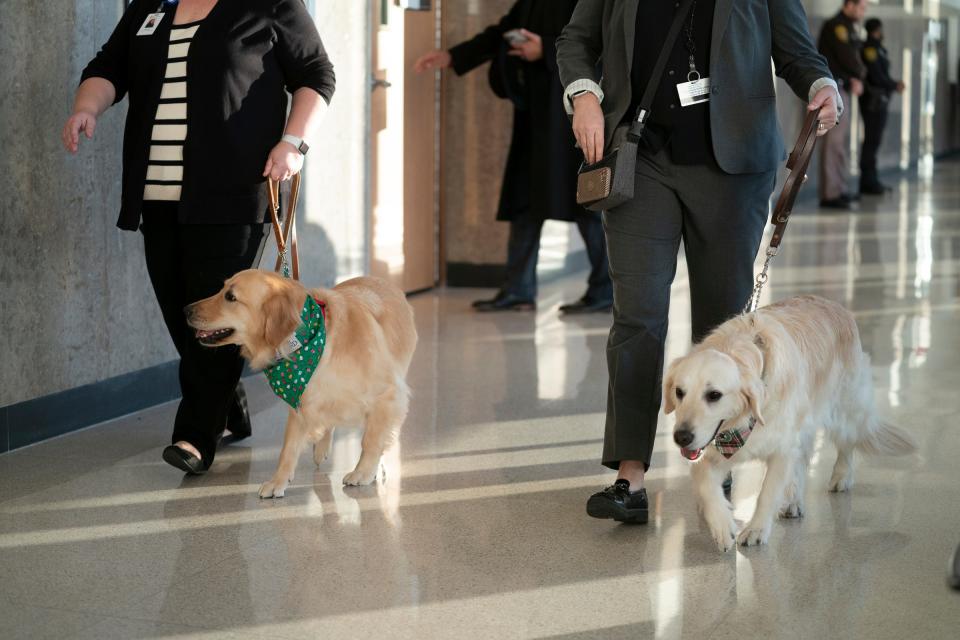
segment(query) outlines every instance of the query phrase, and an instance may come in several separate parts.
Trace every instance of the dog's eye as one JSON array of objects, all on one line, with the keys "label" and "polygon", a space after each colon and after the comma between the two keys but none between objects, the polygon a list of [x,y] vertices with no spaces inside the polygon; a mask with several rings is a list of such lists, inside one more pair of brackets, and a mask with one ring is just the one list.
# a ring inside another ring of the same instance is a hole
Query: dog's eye
[{"label": "dog's eye", "polygon": [[708,402],[716,402],[720,400],[723,396],[721,392],[713,390],[707,393],[706,398]]},{"label": "dog's eye", "polygon": [[225,294],[225,299],[229,302],[235,302],[236,298],[232,291],[233,290],[228,290]]},{"label": "dog's eye", "polygon": [[675,389],[675,394],[677,398],[681,400],[683,399],[685,395],[685,391],[679,387]]}]

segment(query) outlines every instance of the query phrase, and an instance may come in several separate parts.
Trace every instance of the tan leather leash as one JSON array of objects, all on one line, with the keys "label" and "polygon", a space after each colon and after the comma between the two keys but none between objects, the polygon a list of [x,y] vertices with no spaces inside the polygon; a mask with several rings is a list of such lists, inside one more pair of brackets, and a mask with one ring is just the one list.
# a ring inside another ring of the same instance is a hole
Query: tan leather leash
[{"label": "tan leather leash", "polygon": [[300,172],[292,176],[290,197],[285,220],[285,227],[281,225],[279,218],[279,189],[280,183],[271,179],[267,179],[267,187],[269,196],[272,224],[278,251],[278,255],[274,270],[280,272],[286,277],[291,277],[295,280],[299,280],[299,260],[295,219],[301,179]]},{"label": "tan leather leash", "polygon": [[775,225],[762,270],[757,276],[753,290],[743,312],[745,314],[754,311],[757,307],[762,289],[768,278],[768,270],[773,257],[777,255],[795,201],[801,187],[807,179],[806,173],[816,144],[820,109],[808,112],[795,145],[786,162],[786,167],[790,170],[775,206],[771,219],[771,224]]}]

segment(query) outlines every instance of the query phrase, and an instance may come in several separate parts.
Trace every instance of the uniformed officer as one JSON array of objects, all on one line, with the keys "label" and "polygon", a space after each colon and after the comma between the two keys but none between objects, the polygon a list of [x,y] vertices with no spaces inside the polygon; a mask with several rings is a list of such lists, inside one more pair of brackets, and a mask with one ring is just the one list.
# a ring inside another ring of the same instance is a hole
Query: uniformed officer
[{"label": "uniformed officer", "polygon": [[862,49],[862,58],[867,70],[864,92],[860,99],[860,104],[865,133],[860,160],[860,194],[882,194],[890,189],[879,181],[877,173],[877,156],[886,124],[890,97],[893,92],[902,93],[905,87],[904,83],[892,78],[889,71],[890,65],[887,51],[883,45],[883,27],[880,19],[872,18],[865,22],[867,39]]},{"label": "uniformed officer", "polygon": [[[839,13],[824,23],[820,35],[818,45],[819,50],[826,58],[831,72],[838,83],[843,104],[849,104],[850,94],[860,96],[863,92],[863,79],[867,72],[860,55],[860,40],[855,27],[866,12],[867,0],[845,0]],[[848,178],[848,160],[847,151],[850,126],[848,118],[841,117],[838,126],[825,135],[821,143],[819,186],[820,205],[827,208],[850,209],[851,197],[846,193]]]}]

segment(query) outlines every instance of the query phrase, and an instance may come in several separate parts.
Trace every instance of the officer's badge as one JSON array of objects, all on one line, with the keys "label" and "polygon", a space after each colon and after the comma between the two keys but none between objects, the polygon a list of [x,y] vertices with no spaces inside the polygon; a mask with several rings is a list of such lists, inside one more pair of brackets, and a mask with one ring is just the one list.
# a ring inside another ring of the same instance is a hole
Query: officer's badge
[{"label": "officer's badge", "polygon": [[878,58],[878,50],[874,47],[865,47],[863,51],[864,58],[867,62],[871,63],[875,62]]},{"label": "officer's badge", "polygon": [[835,26],[834,32],[835,36],[840,42],[845,43],[849,42],[849,32],[846,26],[842,24],[839,24]]}]

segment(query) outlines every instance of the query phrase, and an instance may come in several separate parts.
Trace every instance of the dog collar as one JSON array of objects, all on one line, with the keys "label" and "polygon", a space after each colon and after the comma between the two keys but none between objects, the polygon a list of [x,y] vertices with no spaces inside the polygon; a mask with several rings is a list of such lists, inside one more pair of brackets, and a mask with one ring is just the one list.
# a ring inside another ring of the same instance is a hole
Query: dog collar
[{"label": "dog collar", "polygon": [[316,300],[311,296],[307,296],[301,314],[301,323],[289,340],[294,349],[289,355],[283,356],[278,355],[278,362],[265,368],[264,372],[274,393],[295,410],[299,408],[302,396],[308,383],[319,364],[325,348],[326,338],[326,329],[325,304]]},{"label": "dog collar", "polygon": [[[729,459],[741,449],[746,443],[756,424],[756,420],[752,415],[747,424],[742,427],[735,427],[728,430],[720,431],[724,423],[719,425],[711,441],[720,454]],[[681,455],[690,460],[696,460],[701,457],[703,449],[681,449]]]}]

